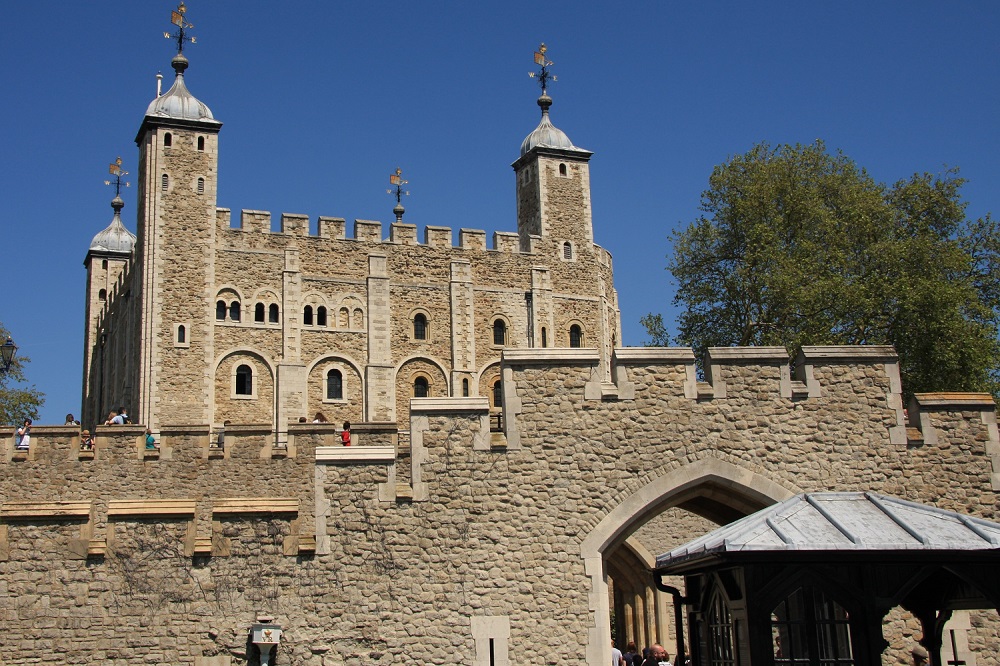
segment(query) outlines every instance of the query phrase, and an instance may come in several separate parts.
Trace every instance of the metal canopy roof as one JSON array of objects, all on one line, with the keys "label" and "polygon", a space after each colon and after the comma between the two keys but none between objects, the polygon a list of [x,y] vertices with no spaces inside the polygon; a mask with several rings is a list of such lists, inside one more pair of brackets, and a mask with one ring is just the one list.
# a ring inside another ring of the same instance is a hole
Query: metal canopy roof
[{"label": "metal canopy roof", "polygon": [[850,552],[883,551],[971,551],[1000,550],[1000,524],[933,507],[870,492],[822,492],[801,494],[723,527],[658,557],[656,561],[657,568],[698,560],[719,554],[790,551],[810,552],[827,551]]}]

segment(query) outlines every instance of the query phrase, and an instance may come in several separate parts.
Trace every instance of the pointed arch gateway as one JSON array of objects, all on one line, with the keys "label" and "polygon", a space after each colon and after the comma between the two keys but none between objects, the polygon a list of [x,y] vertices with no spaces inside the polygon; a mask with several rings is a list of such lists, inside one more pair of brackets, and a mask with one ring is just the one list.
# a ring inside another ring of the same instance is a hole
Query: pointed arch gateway
[{"label": "pointed arch gateway", "polygon": [[[581,543],[580,552],[590,584],[590,609],[593,622],[589,630],[586,652],[588,665],[598,666],[605,663],[611,648],[610,640],[611,604],[609,597],[609,572],[628,566],[627,559],[640,560],[649,571],[648,584],[652,587],[651,565],[628,537],[640,526],[657,514],[671,507],[681,507],[722,525],[794,496],[800,489],[783,485],[754,471],[717,458],[704,458],[692,463],[678,467],[650,481],[615,506],[590,532]],[[662,600],[648,594],[645,619],[647,626],[652,624],[648,614],[664,607]]]}]

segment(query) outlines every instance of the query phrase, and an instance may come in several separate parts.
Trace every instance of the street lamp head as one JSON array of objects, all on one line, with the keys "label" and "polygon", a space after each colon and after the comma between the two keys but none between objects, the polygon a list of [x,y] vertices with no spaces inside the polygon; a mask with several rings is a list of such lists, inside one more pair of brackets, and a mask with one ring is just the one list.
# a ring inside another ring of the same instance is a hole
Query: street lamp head
[{"label": "street lamp head", "polygon": [[7,339],[0,347],[0,371],[5,372],[9,371],[15,357],[17,346],[9,335]]}]

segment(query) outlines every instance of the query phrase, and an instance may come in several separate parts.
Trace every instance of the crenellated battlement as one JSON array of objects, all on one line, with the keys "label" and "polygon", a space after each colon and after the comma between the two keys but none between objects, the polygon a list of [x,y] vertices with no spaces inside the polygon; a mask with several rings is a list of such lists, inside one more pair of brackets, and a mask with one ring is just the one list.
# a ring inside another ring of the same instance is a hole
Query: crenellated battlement
[{"label": "crenellated battlement", "polygon": [[[272,231],[272,214],[267,211],[241,209],[238,227],[232,225],[232,211],[227,208],[216,208],[216,224],[219,231],[238,231],[275,237],[326,239],[337,241],[352,241],[385,245],[400,245],[496,252],[506,254],[534,254],[536,245],[542,240],[540,236],[528,236],[524,244],[519,233],[497,231],[493,233],[491,244],[488,248],[486,230],[461,228],[458,233],[458,244],[454,242],[453,228],[436,225],[424,226],[422,237],[416,224],[390,222],[387,237],[380,221],[356,219],[353,224],[353,235],[348,235],[348,222],[343,218],[320,216],[317,220],[318,233],[311,235],[309,216],[300,214],[280,213],[279,231]],[[594,244],[598,254],[597,259],[602,265],[610,267],[611,257],[606,250]]]}]

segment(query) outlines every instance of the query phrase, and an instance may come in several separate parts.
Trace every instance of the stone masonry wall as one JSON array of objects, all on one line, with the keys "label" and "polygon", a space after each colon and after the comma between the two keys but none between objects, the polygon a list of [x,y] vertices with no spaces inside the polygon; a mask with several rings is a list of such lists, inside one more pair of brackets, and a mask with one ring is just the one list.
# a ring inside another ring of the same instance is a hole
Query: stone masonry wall
[{"label": "stone masonry wall", "polygon": [[[141,448],[142,427],[102,428],[94,459],[81,458],[76,429],[37,427],[29,455],[15,455],[9,430],[0,464],[0,616],[20,631],[4,652],[5,663],[197,664],[203,666],[255,663],[245,632],[259,614],[272,615],[285,631],[276,663],[298,666],[395,663],[455,663],[488,664],[486,639],[493,639],[496,663],[563,663],[566,646],[577,646],[577,661],[599,666],[605,653],[594,628],[600,604],[590,563],[583,558],[591,538],[652,484],[690,469],[694,484],[644,500],[644,508],[620,525],[622,538],[633,532],[653,554],[671,541],[648,531],[663,523],[648,519],[680,501],[694,507],[700,494],[738,509],[762,493],[868,489],[992,519],[998,508],[986,446],[996,438],[988,417],[996,408],[949,410],[941,404],[919,407],[933,412],[934,435],[897,441],[902,413],[887,362],[869,359],[812,360],[806,387],[789,384],[779,363],[748,355],[719,367],[712,386],[696,383],[688,360],[650,359],[621,351],[614,395],[596,379],[597,354],[585,350],[512,353],[505,373],[506,435],[489,434],[488,403],[484,398],[415,400],[410,449],[398,459],[384,428],[361,427],[352,448],[332,446],[330,425],[291,428],[288,449],[274,449],[270,427],[229,426],[223,450],[211,448],[208,425],[165,429],[156,453]],[[975,616],[969,645],[982,645],[996,630]],[[719,474],[732,469],[726,492],[719,492]],[[980,653],[976,666],[993,666],[996,657]],[[715,470],[699,482],[698,469]],[[933,475],[938,484],[913,483]]]}]

